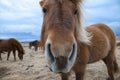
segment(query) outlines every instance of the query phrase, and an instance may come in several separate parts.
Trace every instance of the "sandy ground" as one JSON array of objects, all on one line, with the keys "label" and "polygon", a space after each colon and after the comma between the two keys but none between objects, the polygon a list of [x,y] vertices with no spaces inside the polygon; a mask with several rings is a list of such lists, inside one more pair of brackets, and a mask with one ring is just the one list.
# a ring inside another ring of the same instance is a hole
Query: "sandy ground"
[{"label": "sandy ground", "polygon": [[[8,62],[6,59],[7,54],[2,54],[2,59],[4,60],[0,61],[0,80],[61,80],[60,75],[49,71],[48,66],[47,68],[46,63],[44,55],[42,51],[40,50],[39,50],[36,52],[33,50],[28,49],[28,44],[22,44],[24,47],[26,55],[25,53],[24,58],[24,60],[22,61],[19,60],[17,56],[17,61],[14,61],[12,52],[11,54],[10,59]],[[107,76],[108,76],[107,71],[105,64],[101,61],[91,64],[88,65],[86,71],[85,80],[105,80]],[[117,47],[116,53],[117,61],[119,65],[119,69],[120,67],[120,47]],[[115,76],[115,80],[120,80],[120,70]],[[74,77],[73,71],[70,78],[70,80],[75,80],[75,75]]]}]

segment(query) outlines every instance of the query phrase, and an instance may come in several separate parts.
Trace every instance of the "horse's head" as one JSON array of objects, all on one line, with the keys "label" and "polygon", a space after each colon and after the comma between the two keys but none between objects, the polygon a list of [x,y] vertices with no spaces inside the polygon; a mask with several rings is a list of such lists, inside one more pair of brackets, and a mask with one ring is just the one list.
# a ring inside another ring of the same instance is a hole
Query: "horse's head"
[{"label": "horse's head", "polygon": [[25,53],[25,51],[23,50],[21,50],[18,55],[19,59],[22,60],[23,60],[23,56]]},{"label": "horse's head", "polygon": [[77,48],[76,35],[76,18],[79,14],[78,13],[78,3],[82,0],[42,0],[40,3],[40,4],[42,7],[42,8],[44,15],[43,25],[41,37],[41,41],[44,42],[45,50],[45,55],[49,65],[49,68],[54,72],[61,72],[65,73],[69,72],[73,65],[75,61],[77,53]]}]

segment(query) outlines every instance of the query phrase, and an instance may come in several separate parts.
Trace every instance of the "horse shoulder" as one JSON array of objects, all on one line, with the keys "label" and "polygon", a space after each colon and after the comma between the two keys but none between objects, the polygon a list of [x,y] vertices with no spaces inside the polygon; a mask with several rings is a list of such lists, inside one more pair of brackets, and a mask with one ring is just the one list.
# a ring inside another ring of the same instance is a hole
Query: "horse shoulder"
[{"label": "horse shoulder", "polygon": [[91,33],[92,33],[92,37],[93,36],[91,40],[91,44],[92,45],[88,46],[90,55],[89,58],[89,63],[98,61],[99,60],[103,58],[108,55],[108,53],[111,48],[110,41],[109,40],[109,36],[105,33],[103,32],[109,29],[105,28],[107,27],[102,25],[104,24],[99,24],[101,25],[97,24],[96,25],[92,25],[87,28],[86,30]]}]

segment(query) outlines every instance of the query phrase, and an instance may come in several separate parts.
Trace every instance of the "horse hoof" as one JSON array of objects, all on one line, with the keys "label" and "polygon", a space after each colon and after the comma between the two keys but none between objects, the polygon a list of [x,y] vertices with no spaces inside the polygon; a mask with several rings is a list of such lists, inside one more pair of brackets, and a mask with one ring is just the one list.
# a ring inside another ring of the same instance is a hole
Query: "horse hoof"
[{"label": "horse hoof", "polygon": [[111,80],[109,76],[106,80]]}]

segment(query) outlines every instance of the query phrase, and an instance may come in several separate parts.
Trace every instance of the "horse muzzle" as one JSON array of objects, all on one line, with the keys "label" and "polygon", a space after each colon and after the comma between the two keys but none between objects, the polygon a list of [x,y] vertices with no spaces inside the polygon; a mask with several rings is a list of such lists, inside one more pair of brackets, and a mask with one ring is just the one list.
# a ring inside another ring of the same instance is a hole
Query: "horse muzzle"
[{"label": "horse muzzle", "polygon": [[[75,63],[77,52],[77,45],[75,41],[72,45],[72,48],[70,49],[66,48],[64,49],[69,49],[63,52],[65,52],[66,53],[61,53],[60,55],[60,49],[58,53],[55,53],[52,49],[52,44],[50,42],[46,42],[45,52],[45,56],[47,60],[48,64],[49,67],[52,72],[59,73],[66,73],[70,71],[73,66],[74,62]],[[70,50],[71,51],[67,51],[69,50]],[[68,54],[67,56],[65,55]]]}]

